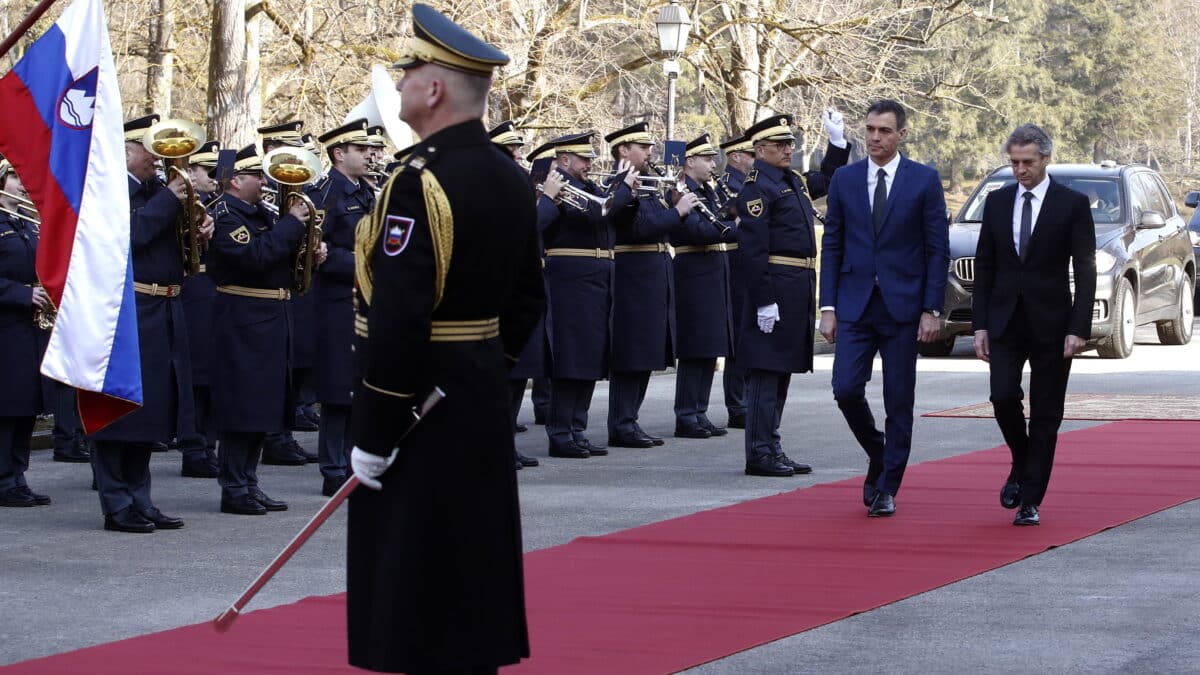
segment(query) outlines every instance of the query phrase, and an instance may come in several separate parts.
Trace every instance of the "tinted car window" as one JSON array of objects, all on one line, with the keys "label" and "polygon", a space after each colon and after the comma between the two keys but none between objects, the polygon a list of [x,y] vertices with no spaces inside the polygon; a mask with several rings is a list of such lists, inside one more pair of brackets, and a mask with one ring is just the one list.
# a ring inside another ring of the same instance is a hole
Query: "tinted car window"
[{"label": "tinted car window", "polygon": [[1169,218],[1176,215],[1177,211],[1174,200],[1162,179],[1158,174],[1147,173],[1143,175],[1155,188],[1159,194],[1165,206],[1163,213],[1164,217]]},{"label": "tinted car window", "polygon": [[1142,172],[1136,176],[1146,198],[1147,208],[1157,212],[1165,217],[1171,216],[1171,209],[1163,195],[1163,192],[1151,174]]},{"label": "tinted car window", "polygon": [[1135,221],[1140,220],[1141,216],[1144,211],[1152,209],[1150,197],[1141,181],[1137,180],[1136,176],[1132,176],[1128,183],[1131,202],[1131,210]]},{"label": "tinted car window", "polygon": [[[1110,224],[1122,222],[1123,201],[1119,181],[1115,178],[1065,176],[1055,173],[1053,179],[1072,189],[1088,195],[1092,210],[1093,220],[1096,224]],[[981,222],[987,195],[996,190],[1016,182],[1011,178],[1006,179],[991,179],[983,184],[964,207],[958,222]]]}]

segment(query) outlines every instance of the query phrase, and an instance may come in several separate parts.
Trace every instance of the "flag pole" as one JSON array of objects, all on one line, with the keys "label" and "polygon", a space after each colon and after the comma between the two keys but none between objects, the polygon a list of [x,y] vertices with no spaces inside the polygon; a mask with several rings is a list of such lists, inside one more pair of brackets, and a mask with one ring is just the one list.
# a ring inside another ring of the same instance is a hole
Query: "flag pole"
[{"label": "flag pole", "polygon": [[8,35],[0,45],[0,58],[3,58],[7,54],[42,15],[54,4],[56,0],[42,0],[21,22],[10,35]]}]

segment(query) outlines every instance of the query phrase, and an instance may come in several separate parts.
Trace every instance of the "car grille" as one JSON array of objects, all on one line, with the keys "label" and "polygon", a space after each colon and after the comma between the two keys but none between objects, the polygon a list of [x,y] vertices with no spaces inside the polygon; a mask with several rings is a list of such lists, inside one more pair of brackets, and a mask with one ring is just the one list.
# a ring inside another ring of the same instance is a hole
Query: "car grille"
[{"label": "car grille", "polygon": [[961,323],[971,323],[973,319],[972,309],[956,309],[949,312],[948,319],[950,322]]},{"label": "car grille", "polygon": [[975,272],[975,257],[962,257],[954,260],[953,264],[954,274],[964,288],[970,291],[973,287]]}]

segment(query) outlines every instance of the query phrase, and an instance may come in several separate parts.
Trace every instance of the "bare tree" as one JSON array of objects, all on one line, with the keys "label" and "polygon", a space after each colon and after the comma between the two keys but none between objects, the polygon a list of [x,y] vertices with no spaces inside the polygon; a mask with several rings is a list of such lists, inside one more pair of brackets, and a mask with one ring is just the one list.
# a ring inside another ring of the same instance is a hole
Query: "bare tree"
[{"label": "bare tree", "polygon": [[154,0],[154,13],[150,18],[150,31],[147,56],[146,90],[147,112],[157,112],[165,118],[171,116],[175,47],[175,13],[171,5],[171,0]]},{"label": "bare tree", "polygon": [[245,0],[213,0],[210,58],[208,72],[207,105],[208,136],[220,140],[227,147],[240,147],[254,142],[257,119],[251,112],[250,100],[258,84],[257,76],[253,80],[247,72],[247,41],[246,37]]}]

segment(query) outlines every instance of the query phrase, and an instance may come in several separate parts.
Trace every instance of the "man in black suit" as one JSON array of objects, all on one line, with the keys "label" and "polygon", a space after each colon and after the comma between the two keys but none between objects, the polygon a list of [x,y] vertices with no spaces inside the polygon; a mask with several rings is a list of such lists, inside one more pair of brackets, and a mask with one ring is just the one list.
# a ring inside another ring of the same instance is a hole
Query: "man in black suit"
[{"label": "man in black suit", "polygon": [[[975,261],[976,277],[973,304],[976,356],[990,364],[990,388],[995,417],[1012,455],[1012,467],[1000,494],[1003,508],[1019,508],[1013,525],[1039,525],[1039,510],[1050,476],[1072,358],[1083,350],[1090,335],[1096,280],[1094,226],[1087,196],[1053,181],[1046,173],[1052,153],[1052,141],[1043,129],[1028,123],[1014,130],[1005,143],[1017,183],[995,191],[987,197]],[[1030,363],[1030,419],[1027,429],[1022,403],[1022,370],[1026,361]],[[1070,270],[1074,268],[1075,293],[1072,299]]]}]

